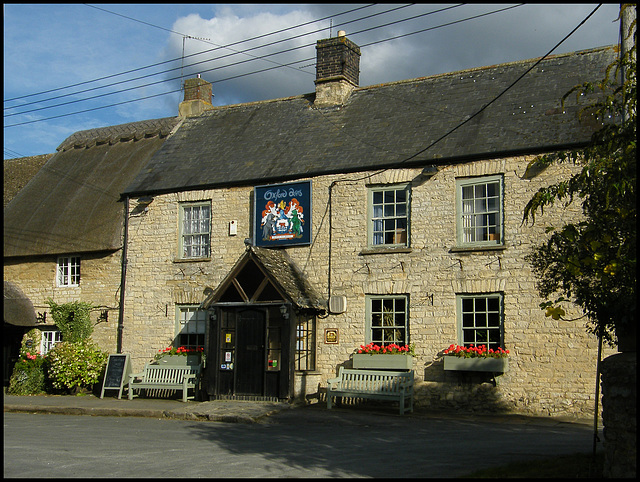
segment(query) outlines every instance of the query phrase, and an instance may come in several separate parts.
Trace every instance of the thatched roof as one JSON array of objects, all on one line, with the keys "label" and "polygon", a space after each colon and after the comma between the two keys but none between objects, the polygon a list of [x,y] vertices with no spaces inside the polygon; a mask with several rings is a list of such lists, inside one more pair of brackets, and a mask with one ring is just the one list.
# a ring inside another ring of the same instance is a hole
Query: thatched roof
[{"label": "thatched roof", "polygon": [[4,181],[4,208],[15,196],[31,179],[54,154],[46,154],[42,155],[10,159],[5,159],[3,171]]},{"label": "thatched roof", "polygon": [[4,256],[46,255],[116,250],[122,246],[122,239],[124,215],[121,193],[162,144],[180,120],[176,118],[167,118],[77,132],[62,143],[58,150],[4,209]]},{"label": "thatched roof", "polygon": [[19,287],[13,283],[8,281],[4,281],[4,295],[3,310],[4,322],[16,326],[23,326],[27,327],[36,325],[36,314],[32,302],[27,298]]}]

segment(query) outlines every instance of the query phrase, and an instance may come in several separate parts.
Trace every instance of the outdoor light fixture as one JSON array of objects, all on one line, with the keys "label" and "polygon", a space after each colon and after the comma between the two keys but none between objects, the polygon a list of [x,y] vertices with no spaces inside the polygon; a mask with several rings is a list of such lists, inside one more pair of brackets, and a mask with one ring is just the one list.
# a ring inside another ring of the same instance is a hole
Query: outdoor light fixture
[{"label": "outdoor light fixture", "polygon": [[108,322],[108,310],[102,310],[98,318],[98,322]]},{"label": "outdoor light fixture", "polygon": [[282,304],[280,308],[280,312],[282,316],[285,320],[288,319],[289,319],[289,314],[287,306],[284,304]]},{"label": "outdoor light fixture", "polygon": [[36,317],[36,322],[39,323],[46,323],[46,312],[42,313],[38,312],[38,314]]},{"label": "outdoor light fixture", "polygon": [[422,171],[422,174],[426,176],[432,176],[438,173],[438,170],[436,166],[434,165],[429,165],[425,167],[424,167]]}]

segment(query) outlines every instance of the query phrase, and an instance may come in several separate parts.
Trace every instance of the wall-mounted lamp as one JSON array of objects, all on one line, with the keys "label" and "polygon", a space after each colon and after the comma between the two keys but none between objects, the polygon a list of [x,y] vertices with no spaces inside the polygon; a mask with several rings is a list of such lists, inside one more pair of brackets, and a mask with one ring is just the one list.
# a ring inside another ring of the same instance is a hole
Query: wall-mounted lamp
[{"label": "wall-mounted lamp", "polygon": [[38,312],[37,316],[36,317],[36,322],[39,323],[46,323],[46,312],[42,313]]},{"label": "wall-mounted lamp", "polygon": [[108,322],[108,310],[102,310],[98,318],[97,322],[99,323],[104,322]]},{"label": "wall-mounted lamp", "polygon": [[437,166],[433,165],[429,165],[425,167],[424,167],[422,171],[422,175],[428,176],[432,176],[438,173],[438,169]]},{"label": "wall-mounted lamp", "polygon": [[287,307],[284,303],[280,308],[280,312],[282,316],[285,320],[288,320],[289,318],[289,312]]},{"label": "wall-mounted lamp", "polygon": [[215,322],[213,321],[217,321],[217,311],[215,308],[211,308],[209,311],[209,320]]}]

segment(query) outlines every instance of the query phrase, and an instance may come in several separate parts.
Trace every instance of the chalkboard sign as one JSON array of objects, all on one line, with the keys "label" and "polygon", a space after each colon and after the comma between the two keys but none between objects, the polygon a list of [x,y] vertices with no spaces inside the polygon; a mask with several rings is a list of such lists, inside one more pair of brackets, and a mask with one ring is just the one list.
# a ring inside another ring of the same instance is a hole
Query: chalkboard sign
[{"label": "chalkboard sign", "polygon": [[104,378],[102,390],[100,398],[103,398],[105,389],[119,390],[118,399],[120,399],[122,394],[123,386],[128,384],[128,379],[131,369],[129,354],[110,354],[108,360]]}]

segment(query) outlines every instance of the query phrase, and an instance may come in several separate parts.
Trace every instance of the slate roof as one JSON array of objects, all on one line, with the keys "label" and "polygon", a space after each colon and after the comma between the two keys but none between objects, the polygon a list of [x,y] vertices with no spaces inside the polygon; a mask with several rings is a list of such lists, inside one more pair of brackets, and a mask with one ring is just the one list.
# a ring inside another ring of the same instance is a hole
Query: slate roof
[{"label": "slate roof", "polygon": [[18,193],[4,209],[4,256],[50,255],[55,254],[78,253],[119,249],[122,245],[122,235],[124,215],[120,194],[163,143],[168,135],[179,122],[179,118],[165,118],[83,131],[73,134],[58,147],[58,151],[48,161]]},{"label": "slate roof", "polygon": [[344,105],[324,108],[313,108],[314,94],[217,108],[186,120],[177,132],[163,146],[125,191],[127,196],[239,185],[253,185],[322,175],[391,167],[457,162],[511,155],[541,152],[586,144],[594,126],[577,122],[575,101],[571,97],[563,114],[559,100],[571,88],[588,80],[597,81],[604,77],[606,66],[616,59],[617,51],[613,46],[548,57],[479,115],[420,155],[414,156],[474,114],[502,92],[535,63],[535,59],[356,89]]}]

